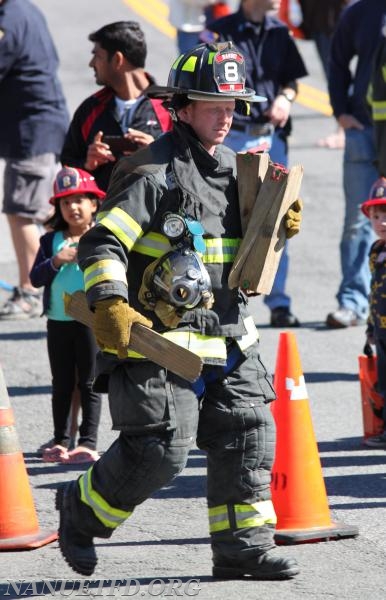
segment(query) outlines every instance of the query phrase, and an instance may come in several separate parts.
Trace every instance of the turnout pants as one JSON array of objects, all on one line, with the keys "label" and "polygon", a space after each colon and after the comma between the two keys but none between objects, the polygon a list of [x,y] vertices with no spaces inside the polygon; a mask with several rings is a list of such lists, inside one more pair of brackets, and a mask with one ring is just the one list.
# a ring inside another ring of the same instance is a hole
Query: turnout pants
[{"label": "turnout pants", "polygon": [[117,526],[130,516],[136,507],[155,492],[170,482],[185,466],[189,451],[195,440],[200,448],[206,452],[208,461],[207,478],[209,525],[214,557],[246,561],[270,549],[273,545],[273,533],[275,517],[270,494],[270,484],[275,442],[275,427],[268,404],[275,396],[268,374],[260,359],[257,343],[242,353],[238,351],[235,363],[231,368],[205,366],[203,371],[204,393],[199,399],[188,383],[151,362],[121,363],[110,375],[109,398],[114,427],[121,429],[119,437],[102,456],[73,486],[72,513],[75,526],[88,536],[109,537]]}]

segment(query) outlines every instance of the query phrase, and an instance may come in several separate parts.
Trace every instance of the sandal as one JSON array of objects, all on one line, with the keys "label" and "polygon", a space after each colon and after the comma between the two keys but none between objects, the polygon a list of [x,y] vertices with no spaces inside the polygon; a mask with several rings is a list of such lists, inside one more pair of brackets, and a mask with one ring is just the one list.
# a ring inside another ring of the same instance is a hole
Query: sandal
[{"label": "sandal", "polygon": [[89,448],[83,446],[79,446],[68,453],[68,458],[64,461],[69,464],[76,464],[96,462],[100,457],[98,452]]},{"label": "sandal", "polygon": [[67,448],[58,444],[54,445],[54,446],[46,448],[43,452],[42,458],[44,462],[67,462],[69,455]]},{"label": "sandal", "polygon": [[47,448],[51,448],[55,445],[55,441],[54,438],[53,438],[46,442],[40,445],[36,452],[39,457],[42,457],[44,452]]}]

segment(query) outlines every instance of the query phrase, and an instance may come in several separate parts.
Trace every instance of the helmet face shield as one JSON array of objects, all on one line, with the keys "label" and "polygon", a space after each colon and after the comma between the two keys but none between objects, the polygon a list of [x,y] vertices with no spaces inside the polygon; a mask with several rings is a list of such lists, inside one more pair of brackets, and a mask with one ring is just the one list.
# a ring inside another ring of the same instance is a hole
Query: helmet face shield
[{"label": "helmet face shield", "polygon": [[175,94],[183,94],[192,100],[216,101],[234,99],[242,99],[250,102],[263,101],[267,99],[256,95],[252,89],[245,87],[246,75],[245,59],[241,52],[230,41],[222,44],[202,44],[194,48],[187,53],[180,55],[173,65],[170,72],[167,86],[151,86],[146,94],[152,97],[169,99]]},{"label": "helmet face shield", "polygon": [[178,308],[182,308],[190,310],[205,302],[211,297],[212,289],[209,275],[205,267],[197,253],[185,247],[177,248],[167,253],[162,257],[154,271],[151,286],[151,290],[156,298],[160,298],[169,304]]}]

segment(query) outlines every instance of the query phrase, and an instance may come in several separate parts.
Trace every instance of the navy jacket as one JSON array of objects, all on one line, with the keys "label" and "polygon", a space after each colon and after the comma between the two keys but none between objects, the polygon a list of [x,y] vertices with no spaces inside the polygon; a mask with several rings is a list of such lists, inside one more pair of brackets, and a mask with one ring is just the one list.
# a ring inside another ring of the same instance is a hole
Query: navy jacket
[{"label": "navy jacket", "polygon": [[27,158],[50,152],[59,155],[69,120],[64,96],[57,76],[58,60],[57,53],[44,18],[40,10],[28,0],[6,0],[0,7],[0,158]]},{"label": "navy jacket", "polygon": [[[302,77],[307,75],[307,71],[296,45],[288,30],[287,26],[275,17],[266,15],[261,26],[245,20],[241,7],[238,12],[219,19],[210,24],[211,31],[218,33],[220,41],[231,40],[241,51],[245,58],[247,71],[246,86],[255,90],[257,94],[267,97],[267,102],[259,103],[251,103],[251,118],[254,123],[265,123],[270,121],[264,114],[282,88]],[[244,116],[236,112],[234,118],[234,123],[245,121],[250,122],[250,117]]]},{"label": "navy jacket", "polygon": [[58,270],[53,267],[51,260],[53,253],[53,248],[52,248],[55,232],[48,232],[40,238],[40,246],[30,273],[30,279],[33,286],[37,288],[44,286],[43,297],[43,314],[46,314],[49,307],[51,284],[58,272]]},{"label": "navy jacket", "polygon": [[[351,114],[363,124],[371,126],[371,118],[366,99],[371,72],[373,56],[379,42],[384,15],[386,15],[386,0],[360,0],[348,6],[342,13],[332,39],[329,79],[329,92],[334,114],[336,118],[345,113]],[[354,75],[350,70],[350,63],[354,56],[358,57]]]}]

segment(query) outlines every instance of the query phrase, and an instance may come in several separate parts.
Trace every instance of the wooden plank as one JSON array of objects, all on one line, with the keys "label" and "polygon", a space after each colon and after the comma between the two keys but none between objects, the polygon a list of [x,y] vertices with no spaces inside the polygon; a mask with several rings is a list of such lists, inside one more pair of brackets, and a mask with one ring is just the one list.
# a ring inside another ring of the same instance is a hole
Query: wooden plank
[{"label": "wooden plank", "polygon": [[247,292],[270,294],[286,238],[283,218],[288,209],[298,197],[303,173],[302,165],[297,165],[289,171],[278,168],[276,164],[270,163],[251,214],[246,232],[236,257],[228,279],[229,288],[239,287]]},{"label": "wooden plank", "polygon": [[248,153],[237,153],[236,157],[238,189],[240,212],[242,231],[243,236],[245,235],[249,221],[255,202],[269,165],[269,155],[266,153],[258,153],[254,154]]},{"label": "wooden plank", "polygon": [[[153,330],[138,323],[132,325],[129,347],[132,350],[141,354],[150,360],[169,370],[179,376],[193,383],[199,376],[201,372],[203,363],[200,357],[194,353],[172,342]],[[94,315],[88,306],[85,293],[80,290],[70,295],[65,293],[65,309],[67,314],[76,320],[92,328]]]},{"label": "wooden plank", "polygon": [[[244,262],[240,275],[241,288],[261,294],[270,294],[286,240],[284,217],[289,208],[299,196],[303,172],[301,164],[290,169],[284,185],[270,206],[263,224],[258,233],[247,258]],[[275,186],[270,182],[273,190]],[[267,192],[267,203],[269,195]]]},{"label": "wooden plank", "polygon": [[[285,184],[286,176],[285,172],[282,172],[280,177],[275,177],[277,170],[271,162],[268,167],[266,175],[260,187],[258,197],[255,201],[249,220],[248,225],[231,269],[228,279],[228,284],[230,288],[240,287],[245,290],[248,288],[243,283],[241,279],[241,272],[249,253],[256,242],[260,229],[262,229],[266,218],[276,197],[282,193]],[[255,171],[250,171],[244,176],[248,176],[255,180],[256,176]]]}]

